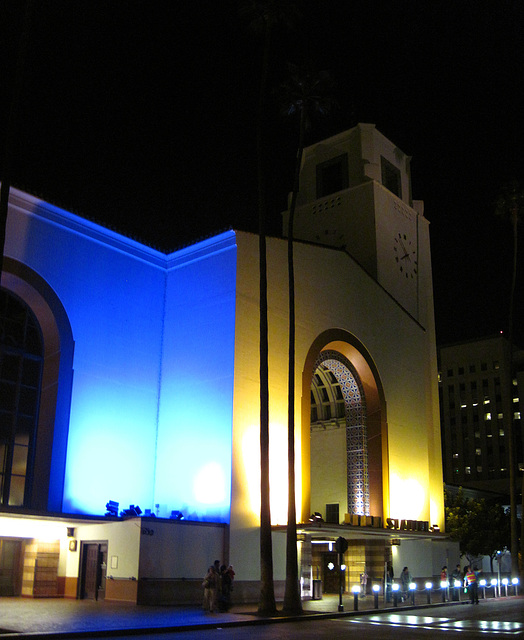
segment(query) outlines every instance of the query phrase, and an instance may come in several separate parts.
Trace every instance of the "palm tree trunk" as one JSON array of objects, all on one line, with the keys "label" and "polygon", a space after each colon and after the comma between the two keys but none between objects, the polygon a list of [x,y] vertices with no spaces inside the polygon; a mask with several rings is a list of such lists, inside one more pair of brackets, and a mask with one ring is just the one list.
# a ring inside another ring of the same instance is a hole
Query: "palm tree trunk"
[{"label": "palm tree trunk", "polygon": [[297,542],[295,468],[295,410],[295,311],[294,263],[293,244],[293,231],[294,217],[299,186],[300,166],[303,152],[305,120],[305,113],[304,108],[301,112],[299,142],[295,169],[294,184],[288,222],[288,258],[289,300],[289,349],[288,372],[288,511],[286,559],[286,579],[283,611],[295,614],[302,612],[301,598],[299,583]]},{"label": "palm tree trunk", "polygon": [[3,165],[0,189],[0,279],[2,275],[9,196],[11,184],[11,174],[12,156],[17,128],[17,116],[23,82],[25,61],[31,26],[31,20],[34,0],[27,0],[19,43],[14,80],[14,85],[6,131],[6,137],[4,150]]},{"label": "palm tree trunk", "polygon": [[272,615],[276,610],[274,590],[270,500],[269,471],[269,394],[268,371],[268,316],[267,293],[267,268],[265,222],[265,186],[263,162],[263,132],[265,92],[267,81],[270,41],[270,24],[266,26],[257,130],[258,211],[259,225],[259,262],[260,338],[259,352],[260,360],[260,437],[261,483],[260,538],[260,559],[261,575],[260,596],[258,610],[261,615]]},{"label": "palm tree trunk", "polygon": [[507,413],[508,440],[509,444],[508,451],[509,483],[510,503],[511,555],[512,575],[515,576],[519,574],[519,550],[516,501],[516,478],[515,439],[513,425],[512,395],[513,371],[513,333],[514,299],[517,270],[517,246],[518,242],[517,227],[518,216],[516,208],[511,213],[511,220],[513,232],[513,263],[512,278],[510,294],[509,321],[508,334],[509,332],[510,365],[508,394]]}]

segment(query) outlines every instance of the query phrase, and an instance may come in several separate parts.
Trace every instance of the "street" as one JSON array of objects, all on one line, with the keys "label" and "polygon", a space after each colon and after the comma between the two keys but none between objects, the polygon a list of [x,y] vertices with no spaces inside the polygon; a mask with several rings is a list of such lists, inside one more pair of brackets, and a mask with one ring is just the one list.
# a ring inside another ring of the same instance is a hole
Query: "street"
[{"label": "street", "polygon": [[[477,607],[467,604],[429,609],[420,608],[415,610],[362,615],[340,616],[325,619],[309,620],[307,616],[297,622],[277,622],[218,628],[209,630],[197,630],[163,633],[148,633],[140,636],[146,640],[209,640],[223,637],[229,640],[299,640],[333,640],[333,638],[358,638],[358,640],[397,640],[400,632],[405,640],[431,638],[454,638],[465,640],[487,636],[495,638],[524,638],[524,610],[522,599],[518,598],[483,600]],[[122,638],[136,638],[136,634],[130,634]]]}]

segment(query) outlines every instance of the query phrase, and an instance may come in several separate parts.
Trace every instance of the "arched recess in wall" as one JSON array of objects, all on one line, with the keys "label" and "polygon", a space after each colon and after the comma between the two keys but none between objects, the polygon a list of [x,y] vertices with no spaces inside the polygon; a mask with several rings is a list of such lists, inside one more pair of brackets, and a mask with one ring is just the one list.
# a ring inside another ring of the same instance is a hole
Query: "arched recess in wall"
[{"label": "arched recess in wall", "polygon": [[40,403],[35,449],[32,489],[28,506],[32,510],[61,512],[62,504],[72,385],[74,343],[70,323],[64,308],[57,295],[44,279],[29,267],[9,257],[4,257],[1,286],[15,294],[28,305],[34,314],[40,326],[44,344],[44,357]]},{"label": "arched recess in wall", "polygon": [[307,354],[302,376],[302,403],[301,410],[302,438],[302,482],[303,488],[302,521],[306,522],[311,512],[310,422],[311,418],[311,385],[316,366],[322,359],[321,354],[327,351],[339,353],[342,361],[348,361],[359,380],[365,399],[365,417],[367,429],[367,444],[369,491],[369,511],[371,515],[383,517],[389,511],[388,460],[387,426],[386,405],[383,389],[379,374],[371,355],[362,343],[352,334],[342,329],[330,329],[319,335],[312,344]]}]

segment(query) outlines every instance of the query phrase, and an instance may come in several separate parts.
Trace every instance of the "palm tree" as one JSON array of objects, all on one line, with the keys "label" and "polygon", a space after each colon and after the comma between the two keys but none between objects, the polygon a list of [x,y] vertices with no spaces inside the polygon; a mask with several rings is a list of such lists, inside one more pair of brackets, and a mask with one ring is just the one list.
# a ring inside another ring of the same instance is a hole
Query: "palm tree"
[{"label": "palm tree", "polygon": [[14,85],[6,131],[6,135],[0,189],[0,278],[3,267],[3,259],[10,187],[11,183],[11,174],[12,156],[15,143],[17,127],[17,118],[23,81],[26,55],[30,34],[34,0],[27,0],[26,3],[15,68]]},{"label": "palm tree", "polygon": [[288,514],[286,548],[286,579],[284,601],[284,612],[296,614],[302,612],[298,570],[297,535],[295,485],[295,414],[294,410],[295,402],[295,297],[294,274],[293,233],[294,216],[299,188],[299,178],[306,131],[310,129],[313,113],[326,114],[335,102],[324,93],[331,82],[328,72],[314,73],[289,64],[289,78],[281,87],[284,114],[288,115],[299,114],[299,140],[295,166],[294,181],[288,221],[288,282],[289,304],[289,341],[288,364]]},{"label": "palm tree", "polygon": [[259,287],[260,309],[260,438],[261,474],[260,548],[261,586],[258,612],[262,615],[273,615],[276,611],[276,607],[274,591],[269,478],[269,418],[268,323],[266,235],[265,226],[266,212],[265,195],[266,191],[263,155],[264,124],[266,108],[266,101],[272,32],[276,24],[288,24],[296,12],[295,3],[279,0],[252,0],[241,6],[241,12],[249,17],[251,29],[263,35],[263,48],[256,137],[257,157],[259,243]]},{"label": "palm tree", "polygon": [[[518,224],[521,219],[524,208],[524,191],[518,181],[514,180],[504,186],[496,204],[496,214],[509,220],[512,226],[513,242],[513,258],[508,321],[508,334],[510,353],[510,370],[508,395],[511,388],[513,376],[513,353],[514,305],[517,271],[518,229]],[[509,444],[508,451],[509,480],[510,490],[511,542],[512,575],[516,575],[519,569],[518,554],[519,547],[517,529],[516,498],[516,480],[515,437],[513,427],[513,418],[511,406],[511,397],[503,414],[507,416],[506,424]],[[524,517],[521,517],[521,548],[524,541]],[[521,584],[523,584],[524,574],[524,568],[521,560]],[[524,508],[524,473],[523,476],[523,484],[522,503]]]}]

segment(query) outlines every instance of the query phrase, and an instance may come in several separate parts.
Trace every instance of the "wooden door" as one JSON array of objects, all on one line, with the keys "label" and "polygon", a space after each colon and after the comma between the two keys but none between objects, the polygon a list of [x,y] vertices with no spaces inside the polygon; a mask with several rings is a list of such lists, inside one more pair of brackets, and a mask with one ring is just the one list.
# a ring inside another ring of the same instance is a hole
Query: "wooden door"
[{"label": "wooden door", "polygon": [[22,542],[19,540],[12,540],[0,539],[0,596],[12,596],[19,595],[19,591],[18,586],[20,582],[20,563]]},{"label": "wooden door", "polygon": [[95,600],[97,599],[99,566],[99,544],[85,544],[83,547],[83,569],[84,567],[83,573],[82,598]]}]

